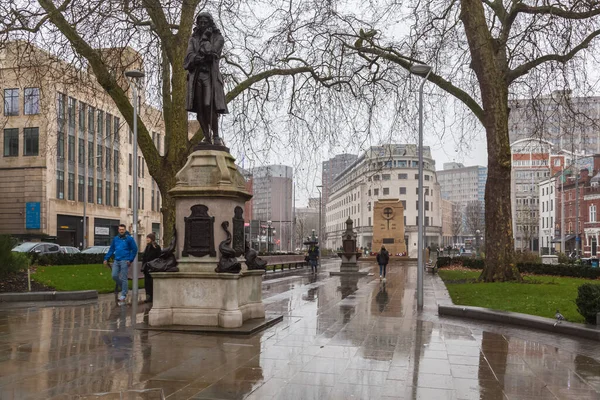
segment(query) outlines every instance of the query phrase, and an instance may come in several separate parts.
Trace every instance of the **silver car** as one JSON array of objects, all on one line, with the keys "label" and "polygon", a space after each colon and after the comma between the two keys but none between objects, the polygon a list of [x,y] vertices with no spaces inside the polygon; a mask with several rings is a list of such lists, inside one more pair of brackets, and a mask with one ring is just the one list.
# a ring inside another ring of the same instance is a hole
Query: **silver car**
[{"label": "silver car", "polygon": [[27,253],[48,254],[53,254],[61,252],[61,247],[55,243],[39,242],[26,242],[19,245],[12,249],[12,251],[17,252]]},{"label": "silver car", "polygon": [[61,252],[67,254],[75,254],[80,253],[80,250],[78,248],[71,246],[61,246]]}]

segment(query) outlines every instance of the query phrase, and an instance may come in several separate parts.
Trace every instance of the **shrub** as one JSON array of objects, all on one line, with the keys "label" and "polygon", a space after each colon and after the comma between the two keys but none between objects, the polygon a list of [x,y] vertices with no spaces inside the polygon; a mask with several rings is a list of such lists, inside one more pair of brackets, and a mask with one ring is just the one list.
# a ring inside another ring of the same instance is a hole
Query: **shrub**
[{"label": "shrub", "polygon": [[15,243],[11,237],[7,235],[0,235],[0,276],[3,277],[22,270],[28,268],[29,264],[29,260],[25,254],[11,251]]},{"label": "shrub", "polygon": [[541,257],[536,253],[525,251],[523,252],[516,252],[515,257],[515,262],[516,264],[525,263],[541,263]]},{"label": "shrub", "polygon": [[30,254],[32,264],[36,264],[41,266],[54,265],[68,265],[91,264],[101,264],[104,258],[104,254],[82,254],[84,253],[68,254],[59,253],[42,255],[32,253],[34,254]]},{"label": "shrub", "polygon": [[517,267],[521,273],[527,273],[539,275],[548,275],[592,279],[596,279],[600,278],[600,268],[595,268],[587,266],[564,264],[552,265],[553,264],[530,263],[517,264]]},{"label": "shrub", "polygon": [[485,260],[471,257],[439,257],[437,260],[436,267],[439,268],[455,265],[463,266],[463,267],[471,269],[483,269],[485,264]]},{"label": "shrub", "polygon": [[583,316],[586,321],[591,324],[596,324],[596,316],[600,311],[600,284],[595,284],[587,283],[578,287],[578,296],[576,300],[576,304],[578,308],[578,312]]}]

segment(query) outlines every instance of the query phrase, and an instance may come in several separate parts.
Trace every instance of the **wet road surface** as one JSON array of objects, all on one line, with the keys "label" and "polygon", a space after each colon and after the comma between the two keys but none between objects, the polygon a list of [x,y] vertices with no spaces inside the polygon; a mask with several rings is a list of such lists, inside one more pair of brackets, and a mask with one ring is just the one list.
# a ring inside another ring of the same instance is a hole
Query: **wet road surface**
[{"label": "wet road surface", "polygon": [[[121,391],[126,399],[216,399],[577,399],[600,399],[600,343],[519,328],[437,317],[435,303],[447,295],[431,276],[425,278],[425,311],[419,315],[416,311],[415,291],[416,263],[393,264],[389,267],[388,278],[384,285],[376,275],[359,278],[329,277],[327,271],[338,268],[339,262],[329,261],[317,276],[307,274],[270,279],[262,284],[267,314],[284,315],[284,322],[250,337],[236,337],[136,331],[131,331],[130,308],[115,305],[113,295],[102,295],[97,303],[72,305],[61,307],[0,308],[0,399],[119,399]],[[138,322],[142,322],[148,309],[144,305],[139,309]]]}]

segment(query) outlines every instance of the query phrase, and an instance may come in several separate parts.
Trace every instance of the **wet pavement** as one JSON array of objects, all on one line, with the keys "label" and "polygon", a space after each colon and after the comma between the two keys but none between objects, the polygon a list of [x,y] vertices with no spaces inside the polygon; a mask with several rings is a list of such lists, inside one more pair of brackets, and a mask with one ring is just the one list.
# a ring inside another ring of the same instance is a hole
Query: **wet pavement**
[{"label": "wet pavement", "polygon": [[[287,276],[264,281],[263,288],[267,314],[284,315],[283,323],[249,337],[202,335],[140,331],[131,331],[130,308],[115,305],[112,295],[101,296],[97,303],[41,308],[0,308],[0,399],[119,399],[121,391],[127,399],[216,399],[600,399],[600,343],[525,329],[437,317],[436,302],[447,301],[447,295],[437,279],[426,274],[425,311],[417,314],[415,297],[416,265],[411,263],[390,265],[386,284],[380,283],[378,276],[356,277],[330,277],[326,271],[338,268],[339,263],[330,261],[318,275]],[[143,322],[148,309],[140,306],[137,322]]]}]

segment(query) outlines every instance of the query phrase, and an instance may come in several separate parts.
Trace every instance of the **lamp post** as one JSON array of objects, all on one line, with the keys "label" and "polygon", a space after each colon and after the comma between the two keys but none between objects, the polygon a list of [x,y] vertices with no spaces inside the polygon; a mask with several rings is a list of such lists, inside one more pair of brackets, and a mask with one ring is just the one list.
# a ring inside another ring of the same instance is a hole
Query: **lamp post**
[{"label": "lamp post", "polygon": [[421,82],[419,89],[419,123],[418,166],[418,262],[417,285],[417,308],[420,312],[423,308],[423,281],[424,267],[423,260],[424,256],[423,252],[424,242],[424,202],[423,179],[423,87],[431,72],[431,66],[423,64],[414,64],[410,69],[411,73],[424,77]]},{"label": "lamp post", "polygon": [[478,228],[475,233],[476,233],[476,256],[480,255],[479,254],[480,240],[480,234],[481,232]]},{"label": "lamp post", "polygon": [[270,247],[271,239],[271,227],[272,221],[268,220],[270,221],[267,221],[267,236],[266,251],[269,255],[271,246]]},{"label": "lamp post", "polygon": [[[132,86],[133,98],[133,148],[133,187],[132,194],[133,222],[132,229],[134,239],[139,246],[137,235],[138,217],[138,170],[137,155],[138,151],[137,132],[138,104],[138,95],[137,91],[139,82],[146,75],[138,70],[128,70],[124,74]],[[138,280],[137,253],[131,266],[133,269],[132,296],[132,327],[135,326],[137,312],[138,298]]]},{"label": "lamp post", "polygon": [[322,236],[322,220],[321,222],[322,214],[322,185],[317,185],[317,189],[319,190],[319,217],[318,238],[318,265],[320,268],[321,264],[321,248],[322,244],[321,240]]}]

